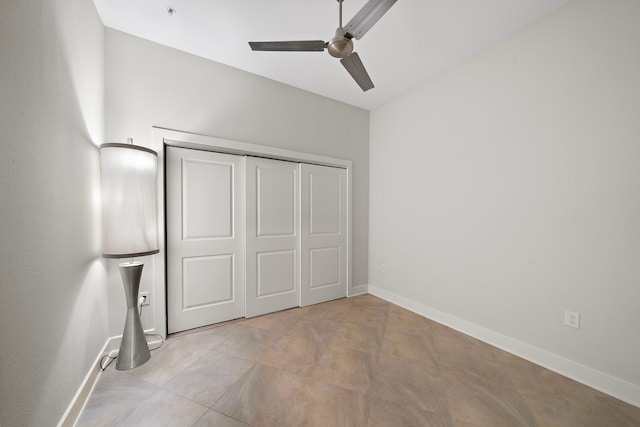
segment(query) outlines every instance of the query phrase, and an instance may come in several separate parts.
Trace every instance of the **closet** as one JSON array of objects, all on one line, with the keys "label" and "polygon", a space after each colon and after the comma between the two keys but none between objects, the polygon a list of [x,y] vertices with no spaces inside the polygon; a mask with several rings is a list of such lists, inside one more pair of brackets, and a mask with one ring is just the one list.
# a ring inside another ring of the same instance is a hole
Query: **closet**
[{"label": "closet", "polygon": [[166,151],[166,247],[168,332],[172,333],[233,319],[255,316],[294,307],[313,304],[346,296],[347,290],[348,241],[347,218],[347,172],[341,168],[167,146]]}]

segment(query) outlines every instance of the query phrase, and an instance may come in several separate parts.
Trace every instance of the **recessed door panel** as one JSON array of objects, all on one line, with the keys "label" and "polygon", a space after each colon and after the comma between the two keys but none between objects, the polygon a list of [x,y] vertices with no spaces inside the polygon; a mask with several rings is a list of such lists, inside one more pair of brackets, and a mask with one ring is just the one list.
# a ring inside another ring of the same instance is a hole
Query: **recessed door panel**
[{"label": "recessed door panel", "polygon": [[243,217],[244,208],[243,199],[244,158],[239,156],[173,147],[167,147],[166,156],[167,288],[168,333],[172,333],[233,319],[244,317],[244,287],[245,281]]},{"label": "recessed door panel", "polygon": [[[255,170],[256,176],[257,230],[257,237],[284,236],[296,236],[296,219],[297,209],[295,205],[297,184],[296,179],[297,171],[289,168],[284,169],[271,166],[257,166]],[[289,167],[289,163],[284,163]]]},{"label": "recessed door panel", "polygon": [[295,266],[296,258],[296,251],[292,250],[287,251],[265,252],[257,254],[257,297],[258,299],[296,291],[296,281],[294,275],[296,270]]},{"label": "recessed door panel", "polygon": [[306,164],[301,164],[301,286],[301,305],[305,306],[347,296],[348,258],[347,196],[347,174],[345,169]]},{"label": "recessed door panel", "polygon": [[310,234],[314,235],[319,234],[336,234],[340,233],[341,193],[341,176],[333,173],[335,168],[328,168],[329,170],[325,172],[314,172],[309,175],[309,192],[310,214],[309,222],[310,230]]},{"label": "recessed door panel", "polygon": [[226,254],[216,256],[196,257],[183,258],[183,310],[192,309],[209,305],[231,302],[234,298],[233,254]]},{"label": "recessed door panel", "polygon": [[234,200],[232,192],[233,184],[233,165],[228,163],[190,159],[182,159],[182,211],[183,239],[230,237],[233,231],[233,214]]},{"label": "recessed door panel", "polygon": [[340,247],[330,247],[328,248],[317,248],[309,250],[310,263],[309,274],[309,289],[339,285],[341,269],[340,260]]},{"label": "recessed door panel", "polygon": [[246,316],[250,317],[298,306],[299,302],[298,199],[298,164],[284,161],[247,157],[246,162],[246,300]]}]

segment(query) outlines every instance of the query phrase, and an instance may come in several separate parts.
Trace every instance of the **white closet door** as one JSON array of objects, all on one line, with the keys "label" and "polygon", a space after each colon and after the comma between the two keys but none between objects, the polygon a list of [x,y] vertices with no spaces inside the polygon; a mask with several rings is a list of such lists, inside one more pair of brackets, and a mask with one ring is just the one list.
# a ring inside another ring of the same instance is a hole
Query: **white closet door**
[{"label": "white closet door", "polygon": [[301,164],[301,307],[347,296],[348,253],[347,248],[348,237],[347,206],[347,174],[345,169],[305,164]]},{"label": "white closet door", "polygon": [[171,147],[167,147],[166,181],[167,263],[167,298],[168,332],[172,333],[237,318],[244,317],[244,255],[243,240],[243,157],[210,152]]},{"label": "white closet door", "polygon": [[246,317],[250,317],[294,307],[299,305],[299,287],[298,266],[299,262],[298,239],[298,163],[250,157],[246,157],[246,166]]}]

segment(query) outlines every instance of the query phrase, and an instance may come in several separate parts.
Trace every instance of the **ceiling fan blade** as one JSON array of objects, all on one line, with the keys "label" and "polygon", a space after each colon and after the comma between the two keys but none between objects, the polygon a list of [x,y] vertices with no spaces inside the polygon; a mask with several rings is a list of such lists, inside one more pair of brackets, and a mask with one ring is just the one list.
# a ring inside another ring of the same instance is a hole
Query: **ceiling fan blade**
[{"label": "ceiling fan blade", "polygon": [[348,22],[344,28],[345,32],[358,39],[362,38],[391,7],[395,4],[397,0],[369,0],[357,14]]},{"label": "ceiling fan blade", "polygon": [[255,51],[324,51],[326,44],[323,40],[310,40],[308,41],[276,41],[254,42],[249,42],[251,49]]},{"label": "ceiling fan blade", "polygon": [[350,55],[340,60],[342,64],[358,84],[364,92],[375,87],[368,74],[357,53],[355,52]]}]

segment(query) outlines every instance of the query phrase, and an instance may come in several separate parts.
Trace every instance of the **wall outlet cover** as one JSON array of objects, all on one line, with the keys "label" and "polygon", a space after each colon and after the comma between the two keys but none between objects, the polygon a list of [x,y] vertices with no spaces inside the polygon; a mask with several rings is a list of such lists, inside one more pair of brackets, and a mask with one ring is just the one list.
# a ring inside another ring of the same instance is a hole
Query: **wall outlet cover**
[{"label": "wall outlet cover", "polygon": [[151,301],[150,300],[150,292],[146,291],[147,292],[140,292],[139,295],[141,297],[145,297],[145,299],[143,303],[142,302],[142,306],[146,306],[150,305]]},{"label": "wall outlet cover", "polygon": [[580,313],[567,310],[565,310],[565,319],[564,324],[567,326],[574,328],[579,329],[580,325]]}]

